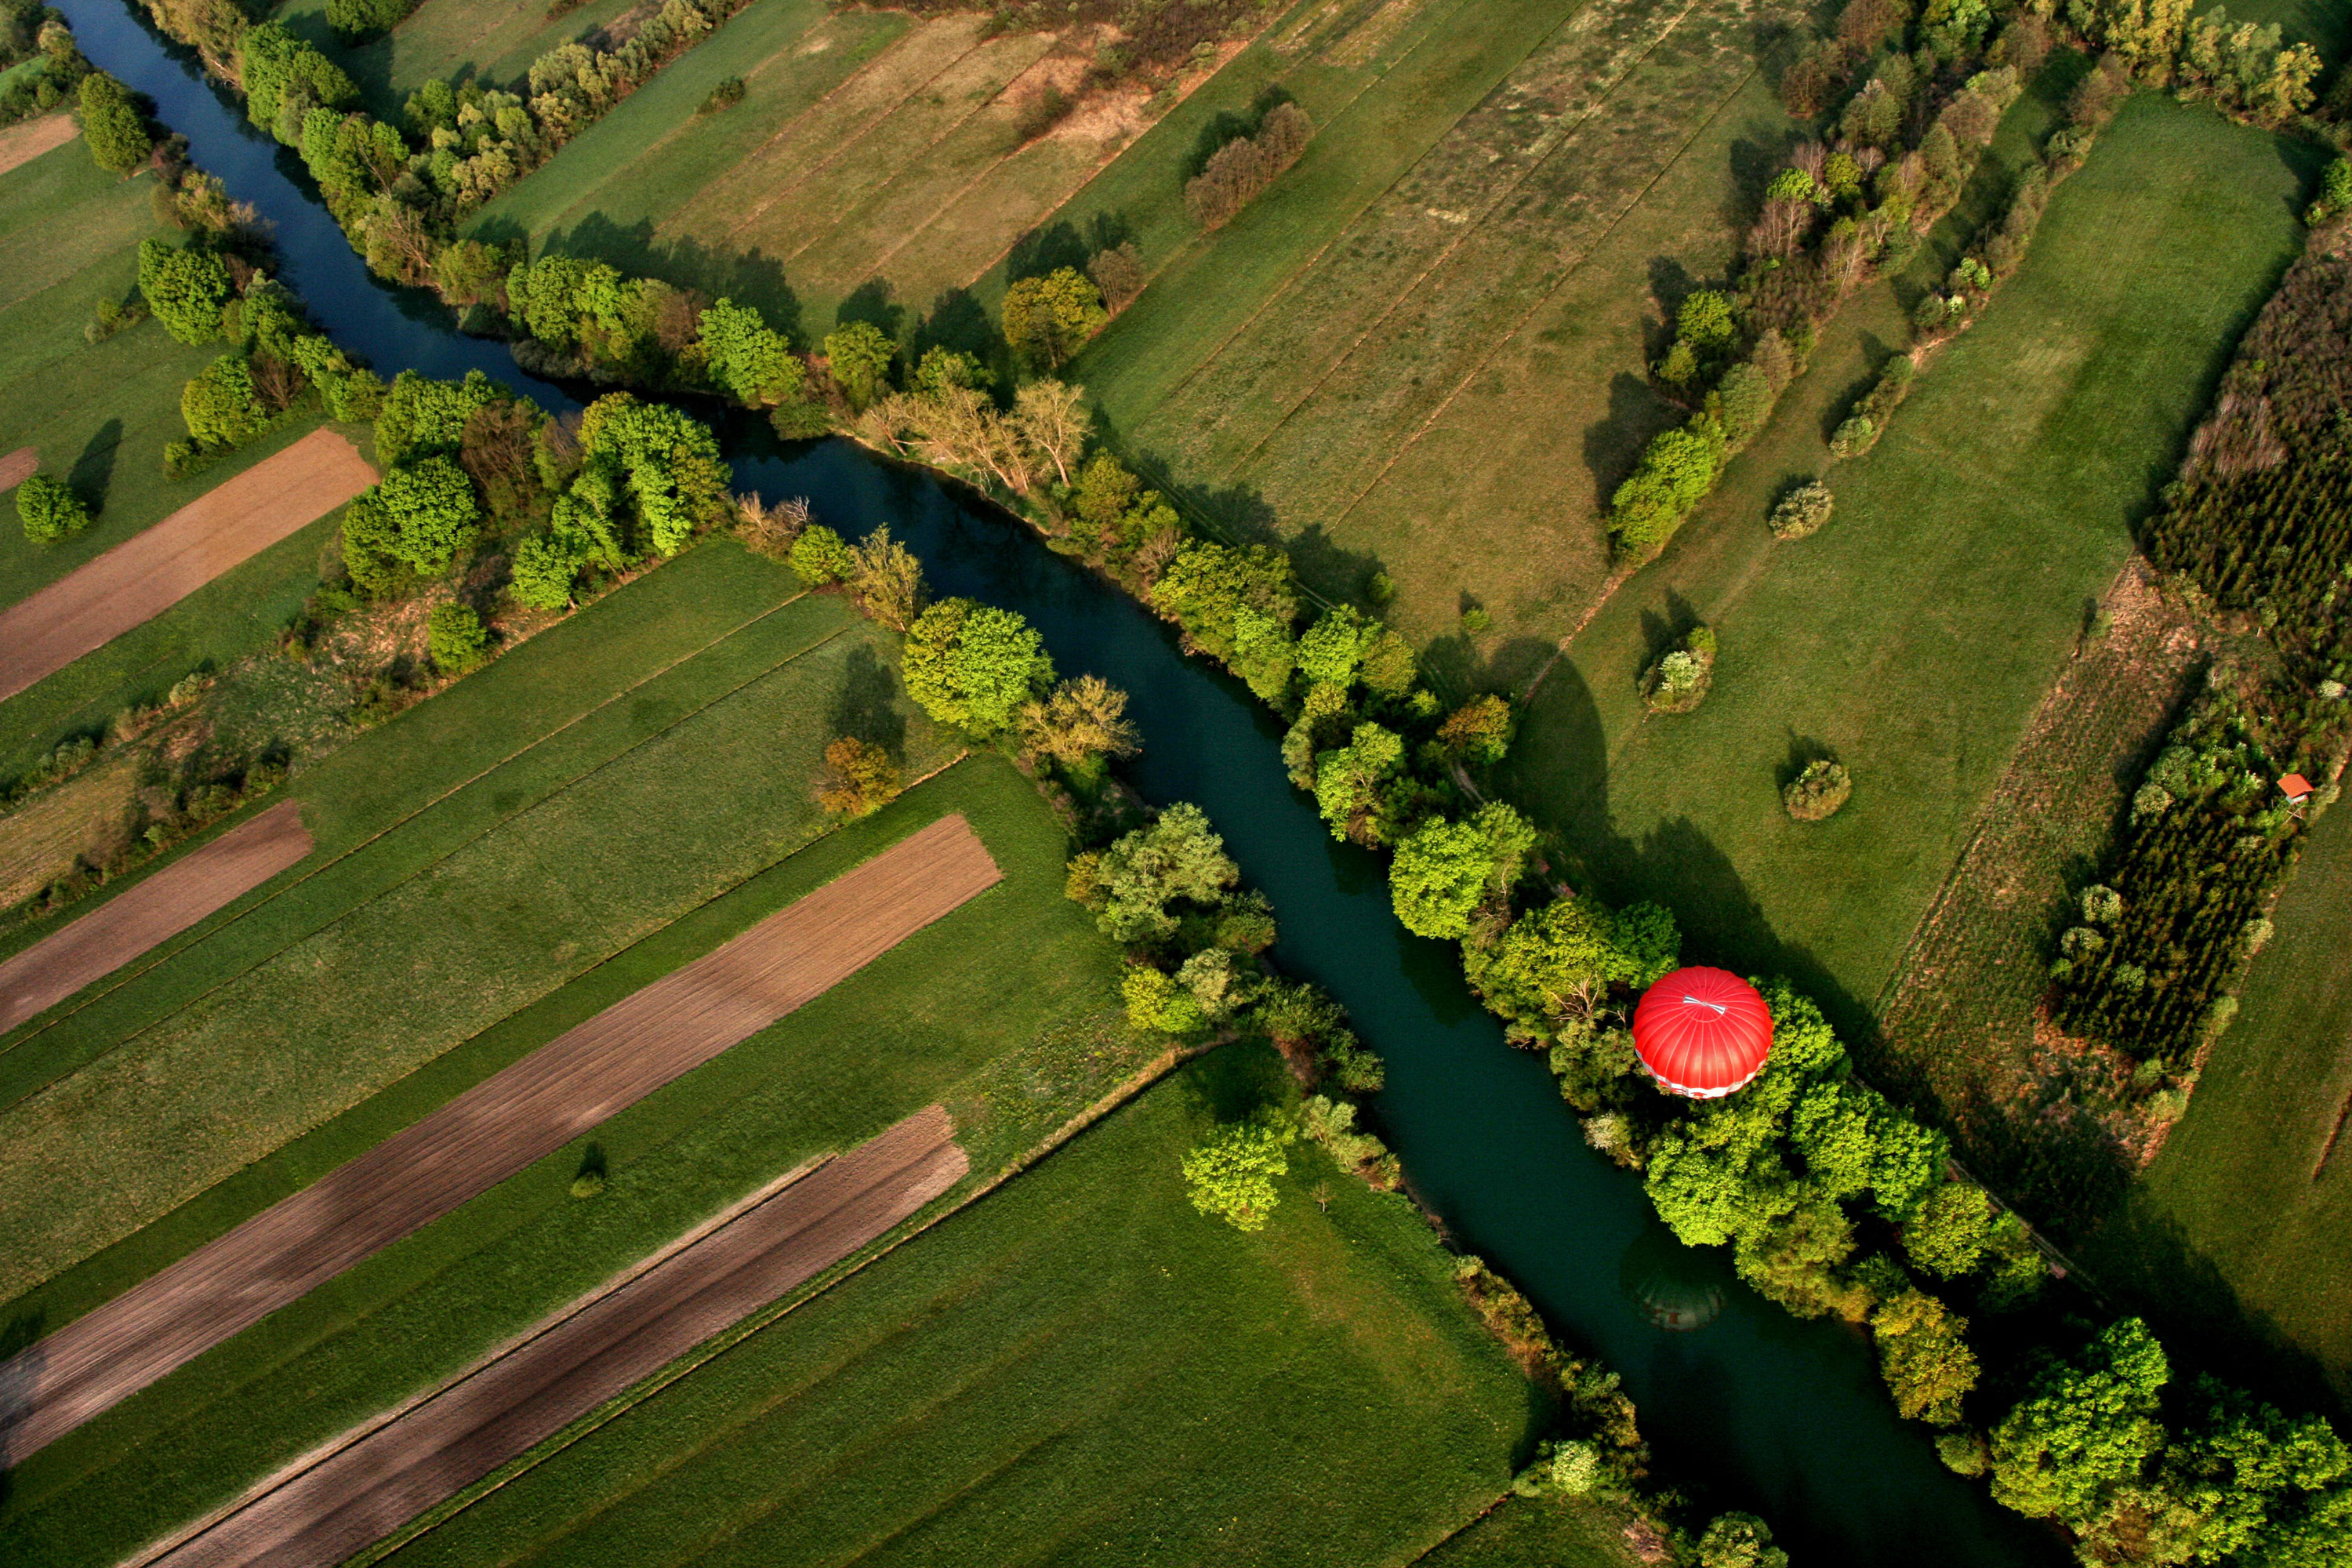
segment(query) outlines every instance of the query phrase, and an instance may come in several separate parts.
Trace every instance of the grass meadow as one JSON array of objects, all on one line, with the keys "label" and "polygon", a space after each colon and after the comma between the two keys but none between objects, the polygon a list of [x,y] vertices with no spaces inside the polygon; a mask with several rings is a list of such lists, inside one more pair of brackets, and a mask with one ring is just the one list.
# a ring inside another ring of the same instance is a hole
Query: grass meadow
[{"label": "grass meadow", "polygon": [[[0,1116],[0,1223],[23,1238],[0,1269],[0,1291],[12,1295],[90,1256],[802,847],[829,826],[809,793],[835,712],[894,742],[908,777],[933,770],[958,748],[898,698],[893,647],[836,597],[807,596],[753,622],[676,671],[468,783],[457,797],[367,843],[359,854],[301,868],[286,901],[268,900],[217,942],[200,942],[2,1054],[11,1100]],[[407,765],[396,724],[372,763],[395,776]],[[138,1016],[133,997],[177,989],[173,1005]],[[319,799],[326,781],[312,773],[289,793]],[[497,668],[477,680],[520,693],[528,680],[499,682]],[[446,825],[477,813],[488,817],[451,835]],[[528,719],[510,709],[503,732]]]},{"label": "grass meadow", "polygon": [[[0,176],[0,453],[34,446],[47,472],[70,481],[98,514],[89,530],[54,545],[32,544],[16,525],[12,495],[0,518],[0,605],[19,602],[316,427],[316,416],[297,420],[195,477],[171,480],[162,471],[163,446],[186,435],[179,410],[183,385],[219,351],[179,344],[152,319],[95,345],[82,338],[99,300],[126,300],[135,287],[139,242],[172,234],[152,214],[152,174],[125,180],[100,169],[77,138]],[[0,705],[0,779],[13,776],[68,734],[100,728],[123,705],[156,697],[194,668],[233,661],[272,637],[316,584],[318,553],[336,525],[325,519],[236,567],[156,618]]]},{"label": "grass meadow", "polygon": [[871,1563],[1410,1562],[1501,1494],[1542,1413],[1529,1384],[1462,1304],[1437,1239],[1406,1199],[1375,1194],[1302,1143],[1266,1229],[1246,1236],[1192,1210],[1176,1171],[1181,1154],[1281,1070],[1264,1047],[1230,1047],[1186,1067],[1023,1175],[520,1475],[389,1557],[396,1564],[572,1563]]},{"label": "grass meadow", "polygon": [[523,79],[533,60],[546,51],[594,32],[632,8],[633,0],[589,0],[552,18],[546,0],[425,0],[392,32],[348,47],[327,23],[325,0],[289,0],[271,17],[328,53],[360,85],[371,113],[397,124],[407,96],[430,79],[480,79],[504,89]]},{"label": "grass meadow", "polygon": [[2352,1141],[2343,1137],[2347,1106],[2352,1102],[2352,949],[2347,949],[2344,912],[2352,906],[2352,814],[2335,810],[2315,826],[2300,868],[2273,912],[2277,934],[2249,972],[2237,1020],[2211,1048],[2185,1116],[2111,1222],[2084,1243],[2079,1255],[2104,1285],[2121,1289],[2161,1315],[2200,1330],[2201,1342],[2243,1359],[2238,1372],[2301,1404],[2321,1381],[2340,1399],[2352,1396],[2352,1323],[2344,1308],[2352,1286]]},{"label": "grass meadow", "polygon": [[1532,1500],[1510,1497],[1419,1561],[1427,1568],[1633,1568],[1643,1561],[1624,1540],[1622,1521],[1611,1510],[1562,1499]]},{"label": "grass meadow", "polygon": [[[1662,556],[1614,596],[1541,685],[1512,763],[1514,795],[1587,855],[1590,882],[1612,899],[1660,898],[1675,906],[1697,954],[1800,978],[1853,1024],[1886,978],[2085,619],[2130,551],[2130,522],[2165,480],[2238,335],[2294,251],[2313,159],[2295,144],[2148,94],[2128,104],[2053,202],[2030,255],[1975,328],[1940,352],[1877,450],[1836,470],[1837,515],[1821,534],[1778,546],[1761,517],[1791,455],[1769,440],[1735,462],[1721,488]],[[1644,721],[1634,683],[1668,639],[1695,620],[1713,625],[1722,642],[1712,695],[1695,715]],[[1796,824],[1781,811],[1779,788],[1809,756],[1826,752],[1853,770],[1853,802],[1826,824]],[[1786,412],[1830,418],[1858,388],[1826,353]]]}]

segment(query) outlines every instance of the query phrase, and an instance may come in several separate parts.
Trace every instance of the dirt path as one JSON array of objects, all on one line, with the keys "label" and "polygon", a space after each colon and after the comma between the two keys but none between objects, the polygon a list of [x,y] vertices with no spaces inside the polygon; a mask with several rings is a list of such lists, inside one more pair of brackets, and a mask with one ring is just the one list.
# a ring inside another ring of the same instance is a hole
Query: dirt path
[{"label": "dirt path", "polygon": [[0,131],[0,175],[5,174],[73,139],[79,132],[69,113],[61,111]]},{"label": "dirt path", "polygon": [[0,964],[0,1036],[194,924],[310,855],[313,840],[300,821],[299,802],[284,801],[178,860]]},{"label": "dirt path", "polygon": [[373,1253],[439,1217],[807,1002],[1000,880],[1002,876],[963,816],[945,817],[779,911],[711,952],[634,994],[469,1089],[425,1119],[0,1364],[0,1463],[13,1464]]},{"label": "dirt path", "polygon": [[301,529],[373,483],[377,475],[345,437],[322,428],[223,484],[25,601],[0,612],[0,700],[12,696],[167,609],[213,579]]},{"label": "dirt path", "polygon": [[0,493],[14,489],[38,469],[38,449],[25,446],[0,457]]},{"label": "dirt path", "polygon": [[356,1428],[262,1483],[218,1516],[131,1559],[129,1567],[217,1568],[266,1563],[274,1568],[329,1568],[556,1432],[698,1344],[877,1238],[952,1186],[970,1168],[947,1112],[934,1105],[550,1318],[517,1344],[502,1349],[405,1406]]}]

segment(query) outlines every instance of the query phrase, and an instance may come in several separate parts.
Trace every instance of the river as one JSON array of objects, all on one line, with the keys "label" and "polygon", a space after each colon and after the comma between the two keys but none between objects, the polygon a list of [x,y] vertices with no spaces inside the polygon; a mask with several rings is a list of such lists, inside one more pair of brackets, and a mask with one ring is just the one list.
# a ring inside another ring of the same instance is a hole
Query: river
[{"label": "river", "polygon": [[[1333,838],[1287,779],[1278,754],[1279,723],[1236,682],[1181,653],[1167,629],[1125,596],[1047,550],[1024,526],[970,496],[837,440],[784,449],[746,419],[728,434],[738,489],[809,497],[820,519],[853,536],[885,521],[922,557],[934,588],[1021,610],[1041,629],[1060,668],[1097,672],[1129,691],[1146,744],[1129,776],[1152,800],[1195,800],[1210,814],[1248,879],[1273,899],[1284,935],[1274,954],[1285,970],[1328,988],[1388,1062],[1389,1086],[1376,1102],[1381,1129],[1462,1247],[1480,1254],[1525,1289],[1569,1345],[1622,1373],[1663,1476],[1715,1508],[1745,1507],[1764,1515],[1802,1563],[1967,1568],[2063,1560],[2053,1542],[1940,1466],[1925,1428],[1895,1415],[1864,1335],[1843,1325],[1796,1321],[1740,1286],[1718,1257],[1679,1249],[1653,1217],[1638,1180],[1590,1151],[1538,1057],[1513,1049],[1465,987],[1452,947],[1407,934],[1390,912],[1381,862]],[[520,374],[501,346],[457,334],[438,304],[373,280],[287,152],[247,124],[238,108],[119,0],[57,0],[91,60],[155,100],[161,120],[190,139],[194,159],[272,222],[288,280],[336,340],[388,375],[404,367],[448,377],[478,367],[556,408],[577,405],[564,389]],[[1721,1311],[1696,1331],[1670,1331],[1654,1323],[1662,1277],[1685,1303],[1722,1300]]]}]

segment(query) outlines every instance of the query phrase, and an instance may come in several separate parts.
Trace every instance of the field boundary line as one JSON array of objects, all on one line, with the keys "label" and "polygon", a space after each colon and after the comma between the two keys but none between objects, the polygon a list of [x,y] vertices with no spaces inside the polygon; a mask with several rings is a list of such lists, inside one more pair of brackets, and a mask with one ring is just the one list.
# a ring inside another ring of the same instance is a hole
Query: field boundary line
[{"label": "field boundary line", "polygon": [[[950,139],[956,136],[998,101],[1011,85],[1049,55],[1054,44],[1049,41],[1045,49],[933,137],[913,157],[901,162],[884,180],[867,190],[827,225],[777,258],[779,266],[793,261],[816,244],[842,234],[857,216],[866,212],[909,174],[919,170],[929,161],[929,155]],[[740,225],[728,232],[730,241],[740,228]]]},{"label": "field boundary line", "polygon": [[833,1161],[839,1152],[831,1151],[811,1157],[728,1204],[575,1298],[483,1351],[471,1362],[291,1459],[236,1496],[141,1548],[121,1561],[121,1568],[141,1568],[171,1552],[307,1470],[316,1468],[462,1382],[499,1363],[560,1324]]},{"label": "field boundary line", "polygon": [[[1393,190],[1427,154],[1427,148],[1382,188],[1370,194],[1333,234],[1269,289],[1261,303],[1189,369],[1162,396],[1155,400],[1150,412],[1156,412],[1180,397],[1192,382],[1210,367],[1235,340],[1247,331],[1339,243],[1366,211]],[[1351,95],[1318,138],[1336,132],[1367,94],[1436,37],[1470,4],[1470,0],[1455,0],[1451,9],[1423,31],[1419,38],[1387,69],[1371,76]],[[1204,254],[1213,247],[1213,231],[1196,232],[1190,242],[1153,276],[1153,280],[1196,252]],[[1527,58],[1524,55],[1509,68],[1514,69]]]},{"label": "field boundary line", "polygon": [[[1373,478],[1334,519],[1334,526],[1349,516],[1431,429],[1436,426],[1466,387],[1473,384],[1507,345],[1517,340],[1536,316],[1551,304],[1559,293],[1580,277],[1588,261],[1644,202],[1655,185],[1676,167],[1693,146],[1754,80],[1759,71],[1753,66],[1719,101],[1715,110],[1662,163],[1656,174],[1636,193],[1566,270],[1467,371],[1446,395],[1386,461]],[[1580,632],[1591,617],[1590,609],[1576,629]]]},{"label": "field boundary line", "polygon": [[[1609,82],[1586,112],[1570,128],[1547,127],[1537,141],[1551,138],[1552,144],[1535,154],[1515,178],[1496,192],[1472,221],[1461,225],[1458,231],[1352,341],[1332,356],[1323,372],[1248,450],[1228,466],[1218,479],[1229,482],[1287,426],[1293,417],[1318,396],[1380,328],[1389,321],[1436,271],[1444,267],[1490,221],[1502,205],[1558,156],[1568,150],[1574,137],[1589,125],[1607,108],[1617,91],[1688,18],[1699,0],[1686,0],[1681,11]],[[1565,18],[1528,53],[1529,59],[1588,13],[1580,8]],[[1616,220],[1593,242],[1596,247],[1641,201],[1655,183],[1655,178],[1635,194]],[[1509,72],[1471,111],[1473,115],[1509,81]],[[1665,168],[1672,168],[1690,144],[1687,140],[1665,161]],[[1438,153],[1438,146],[1434,144],[1414,162],[1413,170]],[[1582,263],[1582,256],[1569,269],[1571,276]],[[1354,501],[1339,515],[1342,519],[1354,509]],[[1395,460],[1394,457],[1380,470],[1382,476]],[[1517,326],[1505,336],[1504,342],[1516,335]],[[1457,128],[1470,116],[1466,115],[1454,121]],[[1545,291],[1545,300],[1556,292],[1556,289]],[[1701,129],[1715,119],[1711,114]],[[1413,172],[1410,169],[1398,184]],[[1588,246],[1585,255],[1589,256],[1592,247]],[[1479,368],[1483,368],[1486,358],[1481,359]],[[1445,400],[1450,405],[1453,394]]]},{"label": "field boundary line", "polygon": [[467,1488],[347,1560],[341,1568],[370,1568],[566,1449],[803,1307],[825,1296],[849,1279],[1024,1173],[1188,1061],[1216,1047],[1212,1046],[1171,1047],[1100,1096],[989,1178],[952,1201],[934,1200],[933,1213],[910,1220],[860,1256],[838,1263],[815,1280],[739,1321]]},{"label": "field boundary line", "polygon": [[[987,40],[975,37],[967,47],[892,102],[858,124],[854,132],[786,184],[778,187],[719,236],[720,241],[731,241],[737,234],[856,147],[912,99],[977,52]],[[761,157],[810,115],[864,76],[882,58],[878,56],[793,118],[734,166],[740,169]],[[894,50],[904,38],[890,46]]]},{"label": "field boundary line", "polygon": [[[809,653],[828,645],[851,628],[845,626],[803,647],[684,714],[671,723],[646,736],[584,772],[574,776],[449,848],[402,879],[347,907],[334,917],[180,1004],[58,1077],[0,1107],[0,1111],[18,1104],[115,1051],[259,967],[302,941],[306,941],[390,893],[411,883],[454,855],[522,817],[559,795],[563,795],[607,767],[625,759],[650,742],[659,739],[677,727]],[[130,983],[213,936],[220,933],[315,878],[341,864],[425,814],[467,790],[543,744],[674,668],[777,613],[806,595],[805,590],[699,648],[647,677],[529,744],[458,784],[337,856],[275,890],[224,921],[131,973],[126,974],[121,982],[89,997],[89,1001],[44,1022],[41,1026],[9,1046],[0,1055],[11,1052]],[[280,798],[300,800],[299,796],[288,795]]]}]

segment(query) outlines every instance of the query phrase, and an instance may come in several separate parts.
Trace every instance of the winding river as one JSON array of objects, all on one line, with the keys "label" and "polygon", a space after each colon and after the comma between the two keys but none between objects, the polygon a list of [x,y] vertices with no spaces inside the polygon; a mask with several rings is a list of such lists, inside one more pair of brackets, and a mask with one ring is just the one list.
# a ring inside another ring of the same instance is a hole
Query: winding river
[{"label": "winding river", "polygon": [[[738,488],[810,498],[821,518],[848,534],[887,521],[922,557],[935,587],[1019,609],[1041,628],[1063,669],[1096,671],[1132,692],[1147,746],[1131,776],[1155,800],[1194,799],[1211,814],[1249,880],[1271,896],[1281,921],[1280,964],[1331,991],[1390,1065],[1379,1121],[1422,1194],[1465,1248],[1481,1254],[1526,1289],[1569,1343],[1622,1373],[1664,1477],[1715,1508],[1745,1507],[1765,1515],[1801,1563],[1971,1567],[2063,1560],[2051,1538],[1993,1506],[1981,1487],[1944,1470],[1923,1427],[1895,1415],[1863,1335],[1840,1324],[1797,1321],[1741,1287],[1718,1258],[1679,1249],[1652,1217],[1638,1180],[1590,1152],[1538,1058],[1512,1049],[1465,987],[1451,947],[1406,934],[1390,912],[1381,862],[1331,838],[1279,762],[1277,722],[1236,682],[1181,655],[1166,629],[1123,595],[1054,554],[1016,521],[929,477],[886,464],[842,440],[784,449],[748,419],[728,436]],[[246,123],[237,107],[119,0],[56,0],[94,62],[154,100],[163,122],[190,138],[194,159],[273,222],[288,279],[337,341],[389,374],[404,367],[449,377],[477,367],[557,408],[577,405],[571,393],[520,374],[501,346],[458,335],[436,302],[381,286],[366,274],[290,154]],[[1675,1332],[1660,1320],[1706,1322]]]}]

